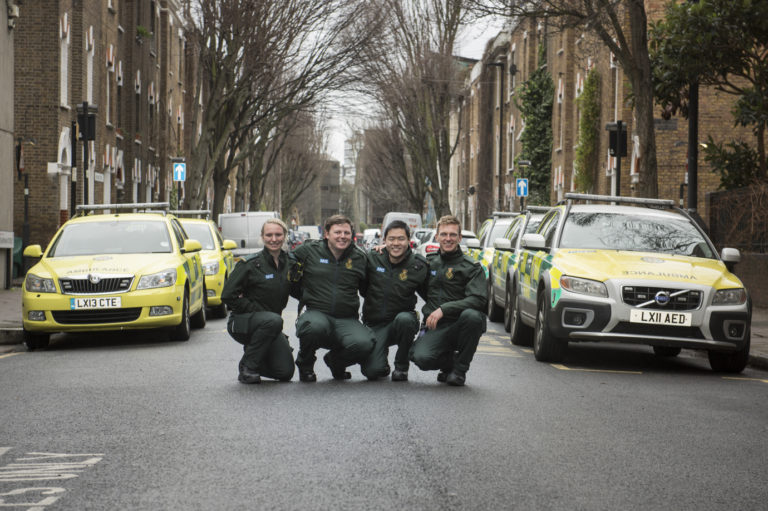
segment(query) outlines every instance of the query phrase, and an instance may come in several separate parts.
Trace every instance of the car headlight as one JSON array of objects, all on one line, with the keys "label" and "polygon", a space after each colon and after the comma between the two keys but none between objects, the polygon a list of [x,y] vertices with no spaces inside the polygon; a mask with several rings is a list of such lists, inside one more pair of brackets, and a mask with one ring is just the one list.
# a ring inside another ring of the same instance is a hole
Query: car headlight
[{"label": "car headlight", "polygon": [[55,285],[53,279],[47,278],[42,278],[32,274],[28,274],[26,278],[25,285],[27,291],[32,292],[51,293],[55,293],[56,291]]},{"label": "car headlight", "polygon": [[562,276],[560,279],[560,284],[562,288],[568,291],[576,293],[602,297],[607,297],[608,295],[606,287],[602,282],[567,276]]},{"label": "car headlight", "polygon": [[176,283],[177,274],[176,270],[170,269],[161,272],[149,275],[145,275],[141,277],[137,286],[137,289],[146,289],[166,287],[172,286]]},{"label": "car headlight", "polygon": [[716,291],[716,292],[713,298],[712,305],[739,305],[745,303],[747,299],[747,295],[744,288],[737,288],[735,289],[725,289]]},{"label": "car headlight", "polygon": [[213,261],[215,262],[211,262],[203,264],[203,268],[205,276],[206,275],[214,275],[218,273],[219,271],[219,262],[217,261]]}]

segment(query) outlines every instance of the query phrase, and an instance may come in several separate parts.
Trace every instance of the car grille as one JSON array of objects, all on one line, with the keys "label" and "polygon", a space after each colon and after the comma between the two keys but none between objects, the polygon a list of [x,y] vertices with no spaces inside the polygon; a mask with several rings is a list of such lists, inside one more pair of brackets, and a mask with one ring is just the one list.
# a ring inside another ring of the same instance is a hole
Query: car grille
[{"label": "car grille", "polygon": [[[622,289],[622,296],[624,303],[633,306],[638,306],[643,303],[652,302],[642,308],[646,309],[679,310],[694,310],[700,307],[703,294],[700,290],[695,290],[667,289],[666,288],[654,287],[624,286]],[[660,292],[664,292],[668,294],[669,298],[669,302],[664,305],[658,304],[654,297]],[[682,293],[677,296],[676,293]]]},{"label": "car grille", "polygon": [[51,311],[55,321],[61,324],[88,324],[117,323],[134,321],[139,318],[141,311],[141,307],[133,308],[108,309],[98,310],[83,310]]},{"label": "car grille", "polygon": [[62,278],[58,280],[63,294],[100,294],[121,293],[129,291],[134,277],[130,275],[99,278],[97,282],[91,282],[91,275],[80,278]]},{"label": "car grille", "polygon": [[704,336],[698,327],[669,326],[665,325],[643,324],[624,322],[620,322],[613,328],[612,333],[617,333],[644,336],[669,337],[684,337],[689,338],[704,339]]}]

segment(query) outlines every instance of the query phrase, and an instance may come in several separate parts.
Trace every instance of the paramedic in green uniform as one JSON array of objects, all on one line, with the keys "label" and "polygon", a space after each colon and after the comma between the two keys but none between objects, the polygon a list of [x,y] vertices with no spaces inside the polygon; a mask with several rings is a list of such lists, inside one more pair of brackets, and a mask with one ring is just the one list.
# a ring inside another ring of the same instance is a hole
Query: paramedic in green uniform
[{"label": "paramedic in green uniform", "polygon": [[280,219],[269,219],[263,224],[261,233],[265,248],[261,252],[237,264],[224,286],[221,299],[231,311],[226,329],[234,339],[243,346],[244,354],[240,362],[238,380],[243,383],[260,383],[263,376],[283,381],[290,381],[294,373],[292,350],[287,338],[282,332],[283,324],[281,314],[287,303],[290,285],[287,278],[288,262],[287,254],[282,248],[287,232],[287,226]]},{"label": "paramedic in green uniform", "polygon": [[361,364],[361,371],[370,381],[389,375],[388,350],[390,346],[398,345],[391,381],[408,381],[409,352],[419,327],[419,318],[415,308],[417,291],[425,298],[425,289],[428,272],[428,264],[424,256],[414,254],[410,247],[410,229],[406,223],[398,219],[389,223],[384,230],[384,247],[382,251],[372,250],[368,253],[368,281],[363,308],[363,321],[373,332],[376,338],[373,350],[365,362]]},{"label": "paramedic in green uniform", "polygon": [[455,216],[443,216],[437,223],[437,237],[440,251],[428,256],[429,268],[426,303],[422,309],[425,320],[426,332],[415,340],[410,354],[411,360],[422,370],[440,370],[437,380],[455,386],[461,386],[465,384],[466,375],[482,334],[486,329],[486,277],[482,265],[463,253],[460,246],[461,236],[461,224]]},{"label": "paramedic in green uniform", "polygon": [[329,350],[323,358],[335,380],[345,380],[351,377],[347,367],[364,361],[373,348],[374,340],[372,332],[359,321],[359,290],[366,286],[366,253],[351,243],[353,231],[351,221],[343,215],[335,215],[328,218],[324,224],[324,240],[308,240],[291,252],[289,277],[292,283],[300,283],[300,308],[307,307],[296,321],[296,334],[299,339],[300,347],[296,359],[300,380],[304,382],[316,382],[314,367],[316,349],[323,348]]}]

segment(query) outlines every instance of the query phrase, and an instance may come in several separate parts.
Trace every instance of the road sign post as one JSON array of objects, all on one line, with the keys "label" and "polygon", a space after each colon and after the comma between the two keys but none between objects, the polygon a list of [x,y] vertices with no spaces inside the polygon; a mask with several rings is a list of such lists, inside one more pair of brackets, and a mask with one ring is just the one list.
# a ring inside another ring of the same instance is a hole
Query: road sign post
[{"label": "road sign post", "polygon": [[[516,179],[516,194],[520,199],[520,207],[521,213],[525,208],[525,198],[529,195],[529,191],[528,180],[525,176],[525,169],[531,166],[531,160],[518,160],[517,164],[521,170],[521,178]],[[524,193],[521,193],[521,185],[524,189]]]},{"label": "road sign post", "polygon": [[172,166],[173,179],[177,184],[177,189],[176,208],[181,210],[181,183],[186,180],[186,165],[185,161],[183,157],[179,157],[177,158],[171,158]]}]

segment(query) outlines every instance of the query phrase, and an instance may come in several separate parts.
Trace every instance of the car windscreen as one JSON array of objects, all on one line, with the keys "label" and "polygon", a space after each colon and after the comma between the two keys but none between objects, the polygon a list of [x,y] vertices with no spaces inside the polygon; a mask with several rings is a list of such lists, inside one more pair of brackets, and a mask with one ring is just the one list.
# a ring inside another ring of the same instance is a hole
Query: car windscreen
[{"label": "car windscreen", "polygon": [[544,216],[543,214],[533,214],[530,218],[526,226],[525,233],[535,233],[537,230]]},{"label": "car windscreen", "polygon": [[690,221],[682,217],[658,216],[646,214],[622,214],[599,212],[571,212],[566,220],[560,244],[560,248],[602,249],[630,251],[652,252],[708,258],[716,258],[708,243]]},{"label": "car windscreen", "polygon": [[64,227],[47,257],[56,257],[106,254],[171,253],[172,246],[167,227],[164,221],[103,221],[71,224]]},{"label": "car windscreen", "polygon": [[212,250],[216,249],[209,225],[199,223],[186,223],[182,222],[183,227],[189,238],[200,242],[203,250]]},{"label": "car windscreen", "polygon": [[493,228],[488,239],[488,245],[493,247],[493,242],[495,239],[504,237],[504,234],[511,223],[511,220],[502,220],[504,221],[497,220],[495,223]]}]

